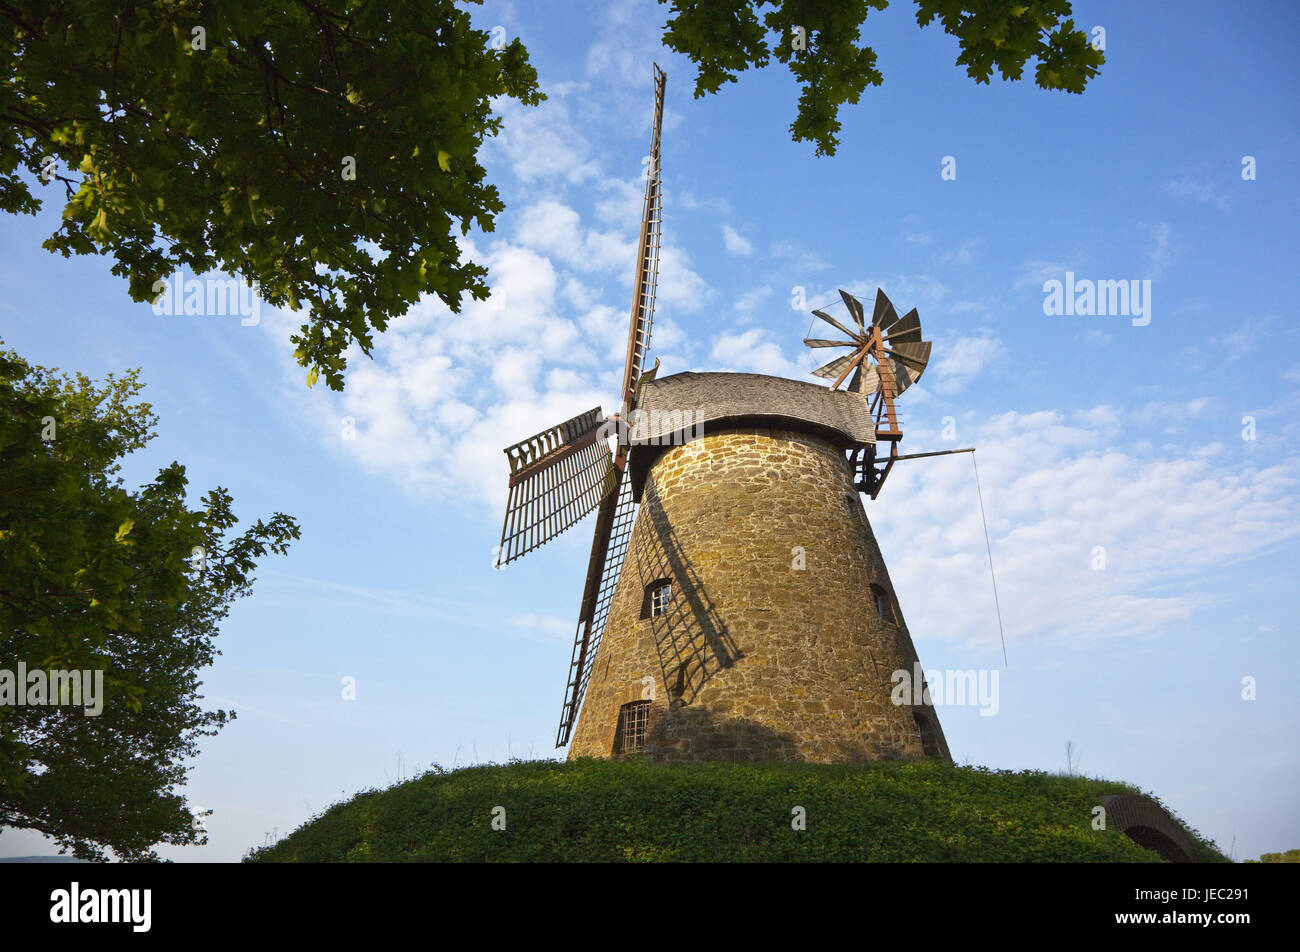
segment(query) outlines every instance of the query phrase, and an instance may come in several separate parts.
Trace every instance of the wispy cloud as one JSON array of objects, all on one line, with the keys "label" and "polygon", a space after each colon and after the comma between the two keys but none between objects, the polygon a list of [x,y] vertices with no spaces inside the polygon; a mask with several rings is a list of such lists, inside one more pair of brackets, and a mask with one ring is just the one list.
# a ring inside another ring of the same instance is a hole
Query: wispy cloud
[{"label": "wispy cloud", "polygon": [[[1030,638],[1081,641],[1167,633],[1208,605],[1216,586],[1190,581],[1222,571],[1225,565],[1259,556],[1280,542],[1300,535],[1300,458],[1294,456],[1272,466],[1222,468],[1216,454],[1127,452],[1114,447],[1115,428],[1141,426],[1113,407],[1098,407],[1069,416],[1057,412],[1007,413],[963,425],[958,439],[979,446],[979,466],[1008,641]],[[911,630],[996,651],[998,641],[979,507],[970,464],[956,457],[935,464],[896,469],[885,490],[889,502],[869,509]],[[940,435],[914,426],[909,438],[928,445]],[[1176,412],[1194,417],[1207,411],[1199,401],[1187,401]],[[937,566],[943,571],[945,598],[931,598]]]},{"label": "wispy cloud", "polygon": [[946,264],[967,265],[974,260],[974,251],[983,241],[979,238],[970,238],[961,242],[957,248],[940,254],[940,261]]},{"label": "wispy cloud", "polygon": [[1266,330],[1272,322],[1271,315],[1256,319],[1249,319],[1241,326],[1220,337],[1215,338],[1211,343],[1211,348],[1224,358],[1230,361],[1240,360],[1251,353],[1256,349],[1262,338],[1266,336]]},{"label": "wispy cloud", "polygon": [[708,355],[709,370],[757,373],[803,379],[812,365],[805,365],[788,358],[767,329],[755,328],[738,333],[721,335],[716,338]]},{"label": "wispy cloud", "polygon": [[[460,240],[465,256],[488,267],[492,294],[486,301],[468,300],[456,315],[435,298],[424,298],[376,338],[372,359],[352,353],[344,394],[315,390],[305,394],[285,342],[299,321],[295,316],[276,311],[262,321],[281,353],[286,376],[285,401],[312,424],[324,445],[414,496],[442,500],[472,500],[497,510],[505,495],[503,446],[597,406],[613,407],[626,344],[628,296],[643,186],[635,160],[618,176],[603,175],[576,112],[583,103],[571,100],[591,84],[607,100],[613,86],[636,95],[636,113],[648,123],[645,58],[628,58],[619,25],[657,10],[653,3],[629,3],[609,12],[602,34],[606,49],[594,49],[588,64],[595,81],[547,88],[551,98],[535,111],[502,102],[505,122],[489,153],[528,188],[528,199],[511,204],[507,233]],[[667,234],[661,248],[654,342],[659,355],[685,365],[704,345],[685,334],[674,315],[696,313],[711,302],[715,291],[692,267],[688,252]],[[574,184],[582,186],[593,212],[581,212]],[[345,436],[344,419],[351,420],[351,437]],[[580,97],[591,107],[592,93]]]},{"label": "wispy cloud", "polygon": [[1044,283],[1049,280],[1060,280],[1070,268],[1062,262],[1053,260],[1034,259],[1024,263],[1021,267],[1019,273],[1013,282],[1013,290],[1028,290],[1041,291]]},{"label": "wispy cloud", "polygon": [[526,247],[552,256],[564,265],[581,271],[623,269],[635,256],[635,244],[626,236],[584,227],[576,210],[556,200],[545,199],[525,207],[519,217],[515,237]]},{"label": "wispy cloud", "polygon": [[1151,278],[1157,278],[1162,276],[1165,270],[1173,261],[1175,257],[1175,251],[1171,244],[1171,228],[1167,222],[1155,222],[1149,226],[1151,242],[1147,252],[1147,257]]},{"label": "wispy cloud", "polygon": [[820,271],[828,269],[832,266],[816,254],[805,249],[794,243],[788,242],[773,242],[769,248],[769,256],[776,259],[795,273]]},{"label": "wispy cloud", "polygon": [[739,315],[746,317],[751,317],[772,297],[773,291],[772,286],[764,284],[751,289],[740,296],[733,306],[733,310]]},{"label": "wispy cloud", "polygon": [[728,253],[734,256],[748,256],[752,254],[754,249],[752,243],[744,237],[729,224],[722,224],[722,233],[725,247]]},{"label": "wispy cloud", "polygon": [[557,176],[569,183],[579,183],[595,178],[599,172],[599,166],[592,155],[590,144],[572,118],[568,104],[559,95],[553,95],[537,107],[527,107],[509,100],[501,100],[497,106],[504,120],[500,131],[495,138],[488,140],[484,155],[489,158],[499,153],[505,156],[514,175],[525,183]]},{"label": "wispy cloud", "polygon": [[936,351],[942,355],[932,366],[923,381],[937,394],[950,395],[962,390],[976,379],[987,375],[1006,357],[1006,350],[999,338],[987,332],[981,334],[941,339],[936,345]]},{"label": "wispy cloud", "polygon": [[298,729],[308,731],[313,730],[314,726],[259,707],[254,706],[238,700],[222,696],[207,694],[205,699],[222,707],[235,709],[236,715],[252,716],[289,725]]},{"label": "wispy cloud", "polygon": [[549,642],[560,641],[568,644],[573,640],[575,632],[575,624],[573,620],[546,615],[534,614],[520,614],[510,617],[509,624],[526,637]]},{"label": "wispy cloud", "polygon": [[933,241],[932,236],[921,227],[921,221],[915,216],[909,215],[904,217],[903,222],[904,227],[903,232],[904,240],[909,243],[927,245]]},{"label": "wispy cloud", "polygon": [[1199,204],[1211,205],[1227,213],[1230,207],[1230,201],[1228,195],[1216,182],[1185,176],[1180,178],[1163,182],[1158,187],[1161,192],[1177,198],[1189,200]]}]

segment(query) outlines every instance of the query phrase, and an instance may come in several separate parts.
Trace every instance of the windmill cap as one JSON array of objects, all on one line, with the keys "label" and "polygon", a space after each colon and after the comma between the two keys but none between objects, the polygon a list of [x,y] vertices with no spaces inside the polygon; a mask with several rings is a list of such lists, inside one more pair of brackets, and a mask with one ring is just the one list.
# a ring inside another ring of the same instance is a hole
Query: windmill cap
[{"label": "windmill cap", "polygon": [[647,469],[666,448],[715,431],[737,426],[757,426],[808,432],[846,449],[875,443],[875,427],[868,398],[857,393],[829,389],[818,384],[762,374],[719,372],[684,372],[647,381],[628,423],[634,493],[639,496]]}]

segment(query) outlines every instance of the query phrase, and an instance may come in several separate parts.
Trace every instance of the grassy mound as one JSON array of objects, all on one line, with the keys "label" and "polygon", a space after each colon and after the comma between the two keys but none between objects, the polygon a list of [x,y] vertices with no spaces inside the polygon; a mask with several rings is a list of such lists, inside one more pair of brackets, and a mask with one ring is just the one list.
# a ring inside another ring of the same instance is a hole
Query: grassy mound
[{"label": "grassy mound", "polygon": [[[798,764],[735,765],[712,763],[660,765],[635,760],[531,761],[433,772],[385,790],[369,790],[330,808],[276,844],[250,851],[245,861],[273,862],[460,861],[795,861],[1160,862],[1160,858],[1115,829],[1092,830],[1093,809],[1105,794],[1140,792],[1117,782],[1032,772],[1014,773],[928,762],[824,765]],[[1214,847],[1189,829],[1205,861],[1226,861]],[[804,808],[806,830],[792,829],[796,806]],[[493,829],[494,810],[503,806],[505,830]]]}]

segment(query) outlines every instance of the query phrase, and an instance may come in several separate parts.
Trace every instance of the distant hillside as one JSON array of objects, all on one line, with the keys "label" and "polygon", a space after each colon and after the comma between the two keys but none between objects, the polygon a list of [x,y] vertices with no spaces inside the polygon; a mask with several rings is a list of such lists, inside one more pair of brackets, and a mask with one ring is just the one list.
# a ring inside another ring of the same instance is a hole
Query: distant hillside
[{"label": "distant hillside", "polygon": [[86,863],[91,861],[77,858],[72,856],[56,855],[33,855],[31,856],[9,857],[0,857],[0,863]]},{"label": "distant hillside", "polygon": [[[710,763],[659,765],[637,760],[532,761],[433,772],[385,790],[368,790],[325,811],[276,844],[249,851],[244,860],[264,862],[523,861],[778,861],[1162,862],[1161,858],[1115,828],[1092,830],[1093,809],[1104,795],[1139,792],[1118,782],[1031,772],[1013,773],[927,762],[895,762],[860,765],[773,764],[753,766]],[[1228,861],[1214,847],[1184,825],[1201,861]],[[493,830],[493,817],[504,807],[505,830]],[[807,829],[791,829],[801,806]]]},{"label": "distant hillside", "polygon": [[1294,849],[1283,852],[1275,853],[1266,853],[1262,854],[1257,861],[1246,861],[1250,862],[1273,863],[1300,863],[1300,849]]}]

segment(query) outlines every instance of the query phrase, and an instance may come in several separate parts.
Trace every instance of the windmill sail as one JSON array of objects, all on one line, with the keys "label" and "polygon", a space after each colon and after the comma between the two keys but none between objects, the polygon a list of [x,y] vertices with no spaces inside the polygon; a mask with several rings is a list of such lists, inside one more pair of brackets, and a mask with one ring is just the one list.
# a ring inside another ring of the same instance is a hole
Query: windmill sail
[{"label": "windmill sail", "polygon": [[597,525],[571,661],[565,700],[555,746],[562,747],[568,742],[586,691],[628,545],[639,506],[633,498],[630,478],[620,478],[617,494],[611,493],[602,504]]},{"label": "windmill sail", "polygon": [[[621,445],[611,467],[612,489],[601,501],[593,542],[556,746],[567,744],[581,706],[623,560],[637,507],[631,496],[631,481],[624,476],[627,448]],[[630,421],[650,340],[657,283],[662,215],[660,145],[666,74],[654,64],[654,111],[631,313],[621,396],[623,421]]]},{"label": "windmill sail", "polygon": [[805,338],[804,343],[811,348],[852,347],[853,352],[837,357],[812,371],[813,375],[834,380],[831,388],[836,388],[851,374],[849,389],[860,393],[881,395],[886,427],[881,433],[893,437],[901,437],[892,400],[920,378],[930,358],[931,344],[923,340],[919,317],[915,308],[901,318],[882,289],[878,288],[870,325],[866,325],[864,308],[858,299],[844,290],[839,292],[859,331],[854,331],[821,310],[812,310],[814,315],[847,335],[845,340]]},{"label": "windmill sail", "polygon": [[641,381],[652,378],[656,370],[642,371],[649,346],[657,286],[661,223],[660,143],[666,75],[655,63],[653,123],[621,393],[621,416],[604,420],[598,407],[505,449],[511,468],[508,499],[497,563],[501,567],[549,541],[596,508],[598,513],[556,747],[567,743],[583,699],[637,510],[629,480],[624,478],[629,447],[621,438],[616,451],[605,440],[615,419],[624,424],[631,421]]},{"label": "windmill sail", "polygon": [[503,566],[554,538],[592,511],[608,489],[612,466],[611,451],[602,436],[604,426],[600,406],[505,449],[511,468],[508,499],[497,564]]},{"label": "windmill sail", "polygon": [[656,293],[662,216],[661,193],[660,141],[666,76],[656,63],[654,67],[655,90],[653,122],[640,234],[638,244],[637,268],[634,283],[634,291],[622,394],[625,414],[630,408],[635,397],[637,383],[649,345]]},{"label": "windmill sail", "polygon": [[878,287],[869,326],[861,301],[842,289],[839,293],[858,331],[854,331],[821,310],[813,309],[814,315],[846,335],[844,340],[805,338],[804,343],[811,348],[849,347],[853,350],[826,363],[810,373],[833,381],[830,389],[836,389],[848,378],[850,391],[872,397],[872,411],[875,416],[875,438],[891,442],[890,456],[882,462],[877,460],[875,449],[853,451],[853,458],[862,476],[856,484],[875,499],[898,454],[898,443],[903,435],[894,400],[920,379],[930,360],[932,343],[923,340],[920,319],[915,307],[900,318],[890,299]]}]

